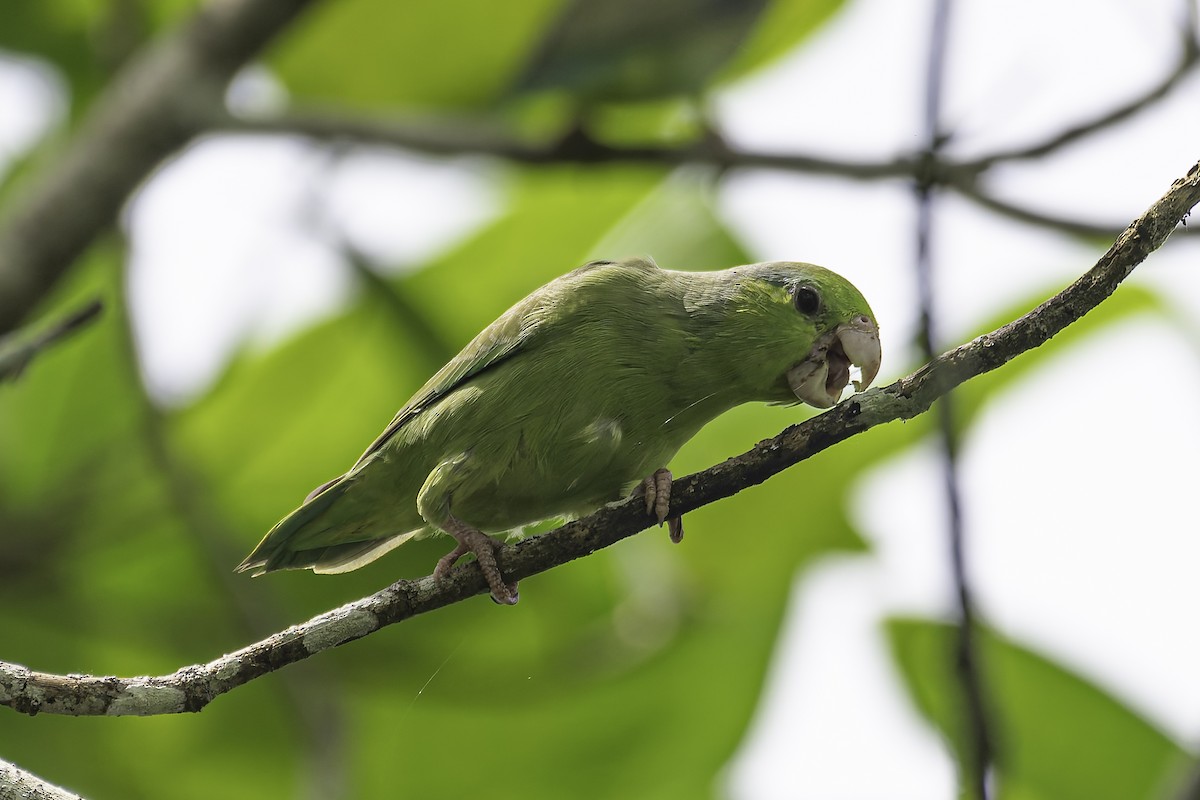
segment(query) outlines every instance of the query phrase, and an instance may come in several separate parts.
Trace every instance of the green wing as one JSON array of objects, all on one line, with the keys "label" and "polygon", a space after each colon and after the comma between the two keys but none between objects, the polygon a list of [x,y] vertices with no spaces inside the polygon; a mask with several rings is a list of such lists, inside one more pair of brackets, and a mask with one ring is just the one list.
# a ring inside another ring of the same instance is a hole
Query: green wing
[{"label": "green wing", "polygon": [[[358,459],[356,466],[381,448],[406,424],[425,409],[473,378],[497,366],[518,353],[529,349],[569,307],[569,299],[563,296],[575,293],[582,287],[578,278],[610,265],[619,269],[658,270],[654,262],[647,259],[634,258],[620,261],[592,261],[540,288],[516,304],[479,334],[453,359],[434,375],[399,411],[387,427]],[[329,483],[315,489],[310,498],[323,491]]]}]

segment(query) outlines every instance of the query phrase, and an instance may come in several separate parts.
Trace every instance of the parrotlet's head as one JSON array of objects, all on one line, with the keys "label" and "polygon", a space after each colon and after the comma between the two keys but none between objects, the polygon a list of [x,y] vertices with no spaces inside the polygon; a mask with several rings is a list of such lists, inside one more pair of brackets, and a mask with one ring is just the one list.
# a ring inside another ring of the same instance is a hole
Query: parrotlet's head
[{"label": "parrotlet's head", "polygon": [[878,324],[869,305],[857,288],[843,277],[823,267],[801,262],[767,262],[728,269],[734,303],[756,319],[754,327],[760,339],[747,349],[747,359],[760,362],[771,385],[772,401],[785,402],[798,400],[822,409],[836,404],[852,378],[852,367],[861,371],[853,386],[860,391],[869,386],[880,369],[881,353]]}]

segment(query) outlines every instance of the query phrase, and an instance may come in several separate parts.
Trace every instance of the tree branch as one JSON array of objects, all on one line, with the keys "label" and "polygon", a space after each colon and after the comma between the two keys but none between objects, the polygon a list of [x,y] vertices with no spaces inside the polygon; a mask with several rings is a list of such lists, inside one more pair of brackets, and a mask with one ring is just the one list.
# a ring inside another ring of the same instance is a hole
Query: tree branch
[{"label": "tree branch", "polygon": [[[970,201],[993,212],[1027,224],[1086,238],[1101,240],[1115,238],[1119,233],[1120,227],[1076,219],[1034,209],[1001,199],[987,192],[974,180],[964,180],[951,176],[946,185]],[[1200,229],[1186,228],[1178,233],[1185,235],[1196,235]]]},{"label": "tree branch", "polygon": [[[986,685],[976,643],[976,616],[974,598],[966,567],[966,538],[958,465],[959,440],[956,434],[954,394],[948,393],[937,402],[933,409],[940,447],[944,497],[947,511],[949,555],[958,615],[955,640],[954,671],[959,684],[961,736],[959,749],[960,792],[978,800],[990,800],[988,777],[995,761],[993,725],[989,712]],[[926,360],[933,361],[939,341],[934,292],[934,187],[932,182],[917,180],[913,186],[917,209],[915,269],[920,309],[920,343]],[[924,135],[929,162],[936,163],[948,137],[941,120],[952,4],[950,0],[937,0],[933,7],[924,97]]]},{"label": "tree branch", "polygon": [[198,133],[209,108],[221,108],[223,88],[237,71],[313,0],[225,0],[207,3],[188,23],[142,50],[125,65],[95,102],[65,151],[27,191],[19,194],[0,219],[0,334],[13,329],[102,230],[112,224],[123,202],[154,167]]},{"label": "tree branch", "polygon": [[33,774],[19,768],[7,761],[0,759],[0,800],[84,800],[79,795],[47,782]]},{"label": "tree branch", "polygon": [[258,118],[242,118],[225,113],[209,121],[211,129],[228,133],[289,135],[327,142],[351,142],[400,148],[440,156],[473,154],[491,156],[522,164],[539,165],[562,163],[601,164],[617,162],[640,162],[669,166],[704,164],[724,169],[735,167],[776,169],[867,180],[912,176],[917,161],[908,155],[887,161],[854,161],[799,154],[786,154],[732,149],[709,137],[681,147],[619,147],[583,137],[568,137],[549,143],[531,143],[517,139],[498,128],[476,120],[418,119],[388,118],[313,111]]},{"label": "tree branch", "polygon": [[83,307],[60,320],[47,329],[23,342],[15,341],[19,336],[13,334],[11,344],[8,337],[0,337],[0,382],[17,379],[32,360],[43,351],[96,319],[103,309],[103,303],[99,300],[93,300]]},{"label": "tree branch", "polygon": [[[865,391],[719,465],[674,482],[669,515],[675,517],[760,483],[787,468],[853,436],[889,421],[912,418],[926,411],[935,400],[968,379],[997,368],[1022,353],[1041,345],[1102,302],[1149,254],[1160,246],[1200,200],[1200,161],[1155,204],[1127,228],[1095,266],[1067,288],[1019,319],[947,352],[915,372],[886,387]],[[167,676],[127,678],[39,673],[19,665],[0,662],[0,703],[26,714],[49,713],[72,715],[147,715],[199,711],[219,695],[275,670],[393,624],[488,591],[479,569],[469,563],[455,567],[441,584],[429,577],[400,581],[374,594],[345,605],[203,665],[187,666]],[[592,553],[648,527],[643,500],[631,497],[545,534],[502,547],[499,557],[507,578],[521,580]]]}]

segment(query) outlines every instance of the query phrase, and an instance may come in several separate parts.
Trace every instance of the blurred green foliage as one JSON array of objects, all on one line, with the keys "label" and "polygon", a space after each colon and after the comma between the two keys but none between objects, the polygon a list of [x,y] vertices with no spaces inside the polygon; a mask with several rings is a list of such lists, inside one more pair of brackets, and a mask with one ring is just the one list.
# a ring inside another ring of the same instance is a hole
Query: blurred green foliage
[{"label": "blurred green foliage", "polygon": [[[994,708],[1000,712],[996,743],[1005,765],[999,798],[1078,800],[1101,798],[1150,798],[1173,797],[1171,780],[1186,774],[1190,758],[1178,743],[1090,682],[992,632],[984,631],[979,649]],[[954,630],[950,625],[925,620],[892,619],[887,626],[898,665],[920,710],[952,741],[960,739],[962,717],[958,709],[958,685],[952,673]]]},{"label": "blurred green foliage", "polygon": [[[445,543],[419,542],[348,576],[285,573],[252,582],[228,572],[269,526],[316,484],[344,469],[431,371],[514,300],[592,255],[647,251],[664,264],[714,268],[754,260],[710,210],[711,173],[608,166],[509,170],[505,214],[420,268],[367,284],[345,309],[265,353],[241,353],[212,389],[183,409],[157,410],[143,391],[124,303],[123,246],[115,240],[96,245],[41,311],[50,315],[98,294],[110,305],[102,322],[42,356],[19,382],[0,389],[0,658],[55,672],[159,674],[214,657],[405,576],[427,574]],[[689,515],[687,541],[676,548],[657,530],[523,583],[519,608],[498,610],[482,597],[415,620],[241,687],[196,716],[102,719],[26,718],[0,708],[0,756],[93,798],[331,797],[464,796],[697,798],[712,795],[756,708],[794,576],[820,554],[865,549],[846,515],[846,493],[857,477],[927,435],[920,421],[873,430],[736,497]],[[507,87],[560,7],[554,0],[405,2],[347,0],[317,5],[266,57],[297,101],[363,106],[386,112],[486,107]],[[989,636],[983,654],[1014,745],[1003,776],[1010,798],[1140,797],[1181,754],[1180,747],[1087,682],[1009,642]],[[42,58],[59,70],[72,92],[72,119],[95,99],[114,63],[101,40],[122,19],[133,43],[177,21],[193,3],[51,1],[7,7],[0,47]],[[922,711],[951,738],[955,728],[944,626],[912,619],[889,625],[899,667]],[[677,475],[706,467],[799,420],[797,408],[743,407],[714,422],[678,457]],[[835,0],[777,0],[725,76],[743,75],[798,44],[841,5]],[[1126,290],[1055,343],[963,389],[963,421],[1027,370],[1116,318],[1157,308],[1154,297]]]}]

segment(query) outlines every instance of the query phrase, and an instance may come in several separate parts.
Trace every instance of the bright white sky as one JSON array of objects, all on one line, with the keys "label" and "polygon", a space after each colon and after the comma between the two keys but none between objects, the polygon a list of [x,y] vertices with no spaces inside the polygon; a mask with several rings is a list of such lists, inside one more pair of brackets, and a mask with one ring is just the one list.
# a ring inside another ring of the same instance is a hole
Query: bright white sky
[{"label": "bright white sky", "polygon": [[[1200,240],[1175,241],[1139,269],[1133,280],[1161,289],[1184,322],[1131,321],[1057,359],[993,404],[966,442],[963,467],[972,572],[985,616],[1003,632],[1088,676],[1187,744],[1200,736],[1200,638],[1195,637],[1200,543],[1192,499],[1200,435],[1200,365],[1193,321],[1200,316]],[[269,342],[344,301],[354,287],[323,233],[333,224],[367,252],[391,263],[417,263],[503,210],[502,189],[471,160],[435,161],[383,152],[365,153],[338,169],[316,204],[314,187],[331,175],[325,157],[293,140],[219,138],[196,147],[152,178],[126,214],[134,246],[131,291],[148,385],[168,403],[200,392],[245,335]],[[954,797],[953,768],[935,736],[916,717],[886,654],[878,622],[892,612],[942,613],[951,601],[937,463],[929,449],[918,449],[873,472],[854,493],[853,515],[875,547],[870,555],[829,559],[797,578],[789,619],[753,731],[724,778],[728,794],[738,800]],[[956,4],[946,111],[963,154],[1023,144],[1135,94],[1165,73],[1174,57],[1180,0],[1036,0],[975,0]],[[737,145],[881,159],[919,145],[919,107],[931,0],[852,0],[840,15],[794,57],[721,93],[716,112],[729,139]],[[908,370],[913,360],[912,205],[905,188],[764,172],[733,175],[719,194],[719,212],[761,258],[815,260],[849,275],[872,301],[885,334],[883,383]],[[1005,196],[1084,218],[1124,223],[1138,214],[1200,156],[1200,79],[1194,78],[1151,112],[1059,157],[1003,170],[996,183]],[[942,338],[957,343],[982,320],[1039,290],[1046,294],[1076,277],[1100,254],[1063,237],[1000,220],[953,199],[941,205],[936,246]],[[16,62],[0,59],[0,160],[19,150],[60,112],[52,81]],[[279,103],[278,89],[257,72],[239,87],[238,103]]]}]

